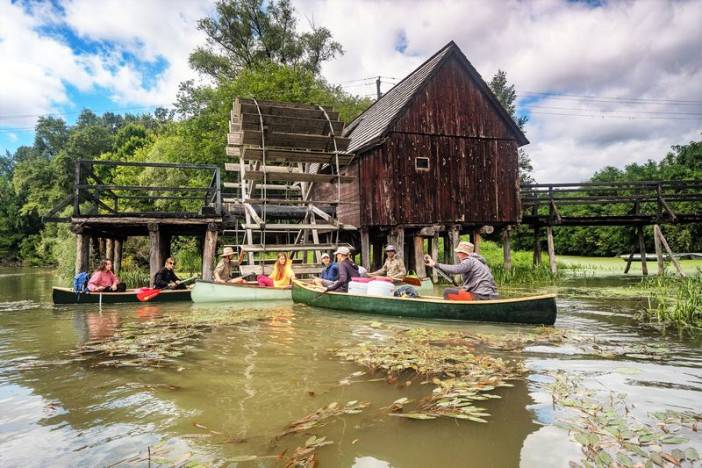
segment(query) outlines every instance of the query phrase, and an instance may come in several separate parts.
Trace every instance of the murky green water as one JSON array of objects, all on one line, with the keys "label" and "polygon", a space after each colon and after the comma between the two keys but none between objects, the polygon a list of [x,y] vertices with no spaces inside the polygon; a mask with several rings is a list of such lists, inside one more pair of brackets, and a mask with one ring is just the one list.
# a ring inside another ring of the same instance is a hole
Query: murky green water
[{"label": "murky green water", "polygon": [[[1,269],[0,278],[0,466],[71,466],[148,465],[143,460],[151,447],[153,463],[175,464],[196,461],[220,464],[249,454],[261,457],[241,466],[279,466],[295,447],[303,445],[310,434],[294,434],[278,438],[288,424],[332,402],[368,401],[371,405],[360,414],[330,419],[326,425],[309,432],[335,442],[318,450],[320,466],[361,467],[492,466],[567,466],[570,460],[580,461],[580,448],[565,431],[554,425],[558,416],[546,387],[554,370],[581,377],[588,388],[625,393],[638,417],[663,409],[702,411],[702,354],[699,341],[667,336],[638,327],[630,317],[640,305],[639,300],[598,297],[597,292],[619,280],[601,278],[587,287],[575,283],[562,290],[557,325],[579,339],[556,346],[534,346],[520,353],[529,373],[513,387],[497,391],[502,398],[481,403],[491,414],[487,424],[444,419],[418,421],[389,417],[387,407],[401,396],[419,399],[431,393],[431,386],[416,384],[406,387],[365,376],[352,377],[350,385],[339,384],[361,368],[337,358],[329,350],[367,340],[387,340],[386,327],[376,324],[437,328],[499,335],[521,333],[535,328],[435,321],[403,320],[372,316],[358,317],[285,303],[207,307],[188,303],[96,306],[52,306],[50,295],[52,275],[35,270]],[[135,333],[146,341],[166,330],[185,330],[166,356],[147,356],[145,360],[96,353],[76,354],[76,350]],[[688,445],[702,449],[702,439],[693,434]]]}]

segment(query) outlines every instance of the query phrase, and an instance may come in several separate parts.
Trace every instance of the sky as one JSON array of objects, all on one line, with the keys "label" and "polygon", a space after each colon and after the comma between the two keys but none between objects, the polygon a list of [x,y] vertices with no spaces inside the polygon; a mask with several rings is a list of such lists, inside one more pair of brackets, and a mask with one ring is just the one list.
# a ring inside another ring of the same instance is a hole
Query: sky
[{"label": "sky", "polygon": [[[448,42],[454,40],[487,82],[501,68],[519,93],[518,112],[530,118],[525,128],[530,144],[525,148],[532,160],[538,182],[576,182],[588,179],[595,171],[609,165],[621,168],[630,163],[662,159],[672,146],[700,139],[702,128],[702,1],[550,1],[432,1],[294,0],[300,30],[309,29],[312,24],[329,28],[346,53],[323,66],[322,76],[355,94],[374,95],[374,76],[381,76],[382,90],[387,90]],[[37,116],[50,113],[72,122],[84,107],[97,112],[147,112],[173,103],[180,81],[198,78],[188,65],[188,54],[206,39],[196,26],[197,20],[214,12],[213,1],[181,0],[59,0],[40,2],[0,0],[0,152],[13,151],[21,144],[31,144]]]}]

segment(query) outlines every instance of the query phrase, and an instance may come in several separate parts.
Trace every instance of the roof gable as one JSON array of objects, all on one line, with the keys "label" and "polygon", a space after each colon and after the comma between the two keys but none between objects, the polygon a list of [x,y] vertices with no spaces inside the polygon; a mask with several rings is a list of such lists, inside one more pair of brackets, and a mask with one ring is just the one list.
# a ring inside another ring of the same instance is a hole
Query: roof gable
[{"label": "roof gable", "polygon": [[496,112],[514,135],[519,145],[529,144],[526,137],[502,106],[482,78],[455,43],[451,41],[386,93],[348,126],[344,134],[351,137],[351,141],[348,152],[356,152],[374,145],[381,139],[391,126],[402,114],[404,110],[415,95],[428,83],[435,73],[450,57],[455,56],[465,69],[472,80],[489,100]]}]

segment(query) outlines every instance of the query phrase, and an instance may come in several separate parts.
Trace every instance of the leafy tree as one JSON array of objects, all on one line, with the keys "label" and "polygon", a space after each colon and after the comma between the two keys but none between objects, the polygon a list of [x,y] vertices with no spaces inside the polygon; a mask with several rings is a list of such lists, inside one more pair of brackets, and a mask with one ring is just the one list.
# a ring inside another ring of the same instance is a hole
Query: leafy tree
[{"label": "leafy tree", "polygon": [[[509,84],[505,71],[498,70],[489,83],[490,88],[504,108],[512,118],[520,129],[524,132],[524,126],[528,120],[528,116],[516,116],[516,102],[517,96],[514,84]],[[522,184],[534,183],[533,172],[533,168],[530,157],[521,147],[518,151],[518,159],[520,178]]]},{"label": "leafy tree", "polygon": [[326,28],[313,26],[310,32],[298,33],[294,9],[289,0],[272,0],[267,3],[262,0],[218,0],[215,16],[201,19],[198,23],[198,28],[207,34],[206,44],[195,49],[189,59],[191,66],[200,73],[220,81],[231,79],[244,68],[253,68],[263,64],[269,63],[299,67],[317,74],[322,63],[343,52],[341,45],[332,39],[330,31]]}]

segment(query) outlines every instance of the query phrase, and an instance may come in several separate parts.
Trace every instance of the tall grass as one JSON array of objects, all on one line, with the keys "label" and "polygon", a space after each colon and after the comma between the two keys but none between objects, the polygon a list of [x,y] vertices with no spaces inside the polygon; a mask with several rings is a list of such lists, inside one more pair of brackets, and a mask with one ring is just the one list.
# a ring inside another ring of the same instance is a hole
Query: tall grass
[{"label": "tall grass", "polygon": [[693,328],[702,329],[702,271],[698,270],[696,275],[683,278],[661,277],[642,280],[642,287],[650,292],[649,303],[644,314],[645,319],[665,324],[671,323],[683,328]]},{"label": "tall grass", "polygon": [[502,246],[496,242],[488,241],[483,241],[480,245],[480,253],[486,260],[491,269],[494,278],[497,284],[501,286],[505,286],[519,284],[552,283],[556,282],[564,277],[563,271],[567,266],[559,264],[558,273],[552,274],[548,265],[548,258],[543,255],[541,265],[533,266],[533,253],[529,251],[512,251],[512,270],[506,270],[503,265],[503,255]]}]

